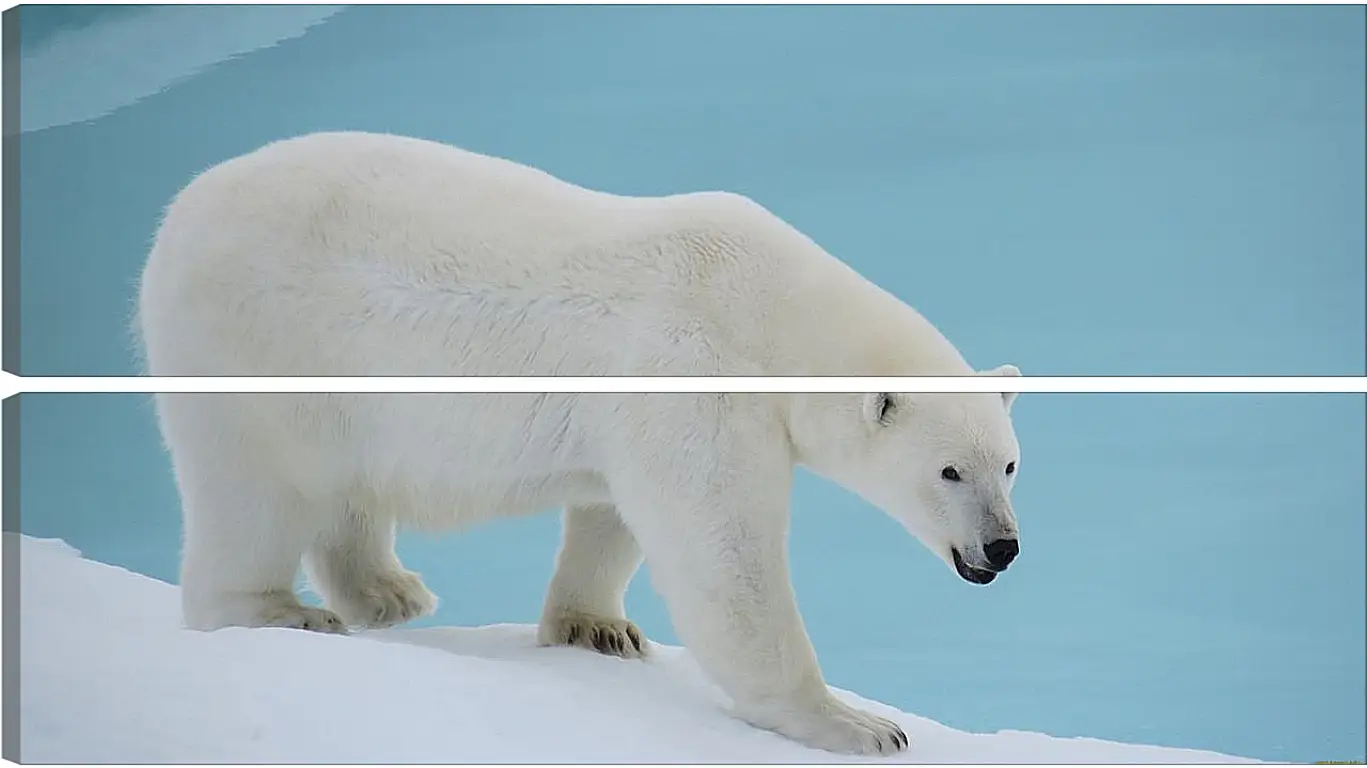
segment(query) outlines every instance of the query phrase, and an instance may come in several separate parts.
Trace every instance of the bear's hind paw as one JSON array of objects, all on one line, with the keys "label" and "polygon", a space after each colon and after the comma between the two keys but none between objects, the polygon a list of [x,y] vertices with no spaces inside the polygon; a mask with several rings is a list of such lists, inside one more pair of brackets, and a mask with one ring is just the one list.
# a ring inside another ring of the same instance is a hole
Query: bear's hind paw
[{"label": "bear's hind paw", "polygon": [[299,605],[297,606],[280,606],[263,611],[260,617],[260,627],[299,629],[327,634],[348,634],[347,628],[339,616],[330,610]]},{"label": "bear's hind paw", "polygon": [[390,627],[432,614],[440,602],[427,588],[417,574],[400,570],[379,570],[359,579],[346,590],[333,589],[326,600],[349,625],[372,629],[381,629]]}]

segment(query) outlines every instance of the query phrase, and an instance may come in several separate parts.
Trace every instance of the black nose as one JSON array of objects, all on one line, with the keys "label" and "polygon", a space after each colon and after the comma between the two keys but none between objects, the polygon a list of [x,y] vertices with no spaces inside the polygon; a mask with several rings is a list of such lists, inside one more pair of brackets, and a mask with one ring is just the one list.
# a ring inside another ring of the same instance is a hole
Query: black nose
[{"label": "black nose", "polygon": [[998,571],[1006,569],[1019,553],[1019,542],[1015,539],[999,539],[988,544],[984,549],[984,553],[987,559],[989,566]]}]

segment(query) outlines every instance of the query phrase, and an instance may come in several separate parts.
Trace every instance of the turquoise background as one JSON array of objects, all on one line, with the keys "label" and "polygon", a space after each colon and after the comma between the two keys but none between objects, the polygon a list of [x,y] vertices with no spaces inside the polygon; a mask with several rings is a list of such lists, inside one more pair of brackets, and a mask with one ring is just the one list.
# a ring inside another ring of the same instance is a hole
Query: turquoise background
[{"label": "turquoise background", "polygon": [[[536,165],[581,184],[632,195],[723,188],[752,196],[930,317],[981,368],[1012,361],[1031,374],[1362,374],[1364,370],[1364,163],[1364,10],[1360,7],[215,7],[25,7],[21,11],[21,369],[26,374],[136,374],[127,327],[136,278],[163,205],[196,171],[277,138],[323,128],[385,130],[447,141]],[[830,682],[967,730],[1020,729],[1213,749],[1285,761],[1364,758],[1364,400],[1361,396],[1025,395],[1016,410],[1027,459],[1017,493],[1025,546],[1019,566],[986,590],[960,582],[892,523],[844,491],[801,472],[796,479],[794,571],[804,614]],[[145,397],[26,395],[21,399],[21,529],[64,538],[93,557],[175,580],[178,504]],[[404,538],[401,553],[445,599],[437,623],[534,621],[549,572],[558,526],[551,514],[437,539]],[[630,593],[631,612],[656,639],[673,642],[664,611],[642,577]]]}]

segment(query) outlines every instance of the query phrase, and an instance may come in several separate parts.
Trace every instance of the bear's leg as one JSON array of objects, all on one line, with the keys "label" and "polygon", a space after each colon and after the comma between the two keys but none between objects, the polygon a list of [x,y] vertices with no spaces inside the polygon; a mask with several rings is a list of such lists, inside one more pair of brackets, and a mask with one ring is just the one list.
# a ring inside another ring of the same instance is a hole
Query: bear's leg
[{"label": "bear's leg", "polygon": [[226,460],[217,466],[189,467],[182,461],[179,478],[186,510],[181,581],[182,605],[185,622],[190,629],[211,630],[229,626],[294,628],[329,633],[345,633],[345,625],[333,611],[301,605],[293,588],[303,552],[317,533],[317,518],[307,503],[292,492],[276,486],[268,476],[249,472],[233,472],[234,463]]},{"label": "bear's leg", "polygon": [[366,514],[358,504],[351,503],[338,518],[336,527],[324,533],[308,552],[305,563],[312,587],[324,598],[324,602],[350,626],[384,628],[430,614],[437,608],[438,600],[425,586],[418,575],[405,569],[398,559],[395,550],[395,525],[392,519]]},{"label": "bear's leg", "polygon": [[700,665],[734,700],[736,714],[751,724],[780,733],[808,746],[846,754],[890,755],[907,748],[908,738],[898,724],[842,703],[828,690],[796,605],[785,552],[786,512],[773,501],[758,504],[751,498],[701,500],[696,507],[655,507],[641,529],[650,533],[639,536],[656,585],[666,601],[677,633]]},{"label": "bear's leg", "polygon": [[642,562],[642,554],[633,536],[620,519],[614,506],[606,505],[567,506],[563,518],[563,533],[554,576],[550,585],[538,633],[540,645],[574,645],[625,658],[637,658],[648,654],[648,644],[638,627],[626,619],[623,601],[627,586]]},{"label": "bear's leg", "polygon": [[762,410],[748,411],[743,396],[679,398],[671,403],[658,394],[638,411],[622,409],[629,424],[659,425],[642,433],[640,428],[612,452],[609,482],[620,513],[642,548],[656,588],[664,597],[678,635],[705,672],[733,699],[736,715],[754,725],[781,733],[807,746],[848,754],[889,755],[907,748],[907,736],[896,723],[849,706],[836,698],[827,688],[798,610],[790,579],[786,546],[792,466],[781,425],[766,422]]}]

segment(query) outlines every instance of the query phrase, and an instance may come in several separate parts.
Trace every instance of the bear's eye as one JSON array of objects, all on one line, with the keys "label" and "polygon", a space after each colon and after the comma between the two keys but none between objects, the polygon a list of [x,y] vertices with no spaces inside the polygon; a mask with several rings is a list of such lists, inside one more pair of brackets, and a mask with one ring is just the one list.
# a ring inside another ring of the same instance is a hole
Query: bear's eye
[{"label": "bear's eye", "polygon": [[886,426],[890,424],[892,415],[895,409],[895,404],[890,393],[882,393],[879,397],[879,401],[877,405],[877,420],[879,424]]},{"label": "bear's eye", "polygon": [[1016,462],[1009,462],[1006,467],[1005,472],[1007,475],[1011,475],[1015,473],[1016,469]]},{"label": "bear's eye", "polygon": [[958,470],[951,466],[949,466],[942,469],[941,474],[942,478],[948,481],[956,482],[962,479]]}]

